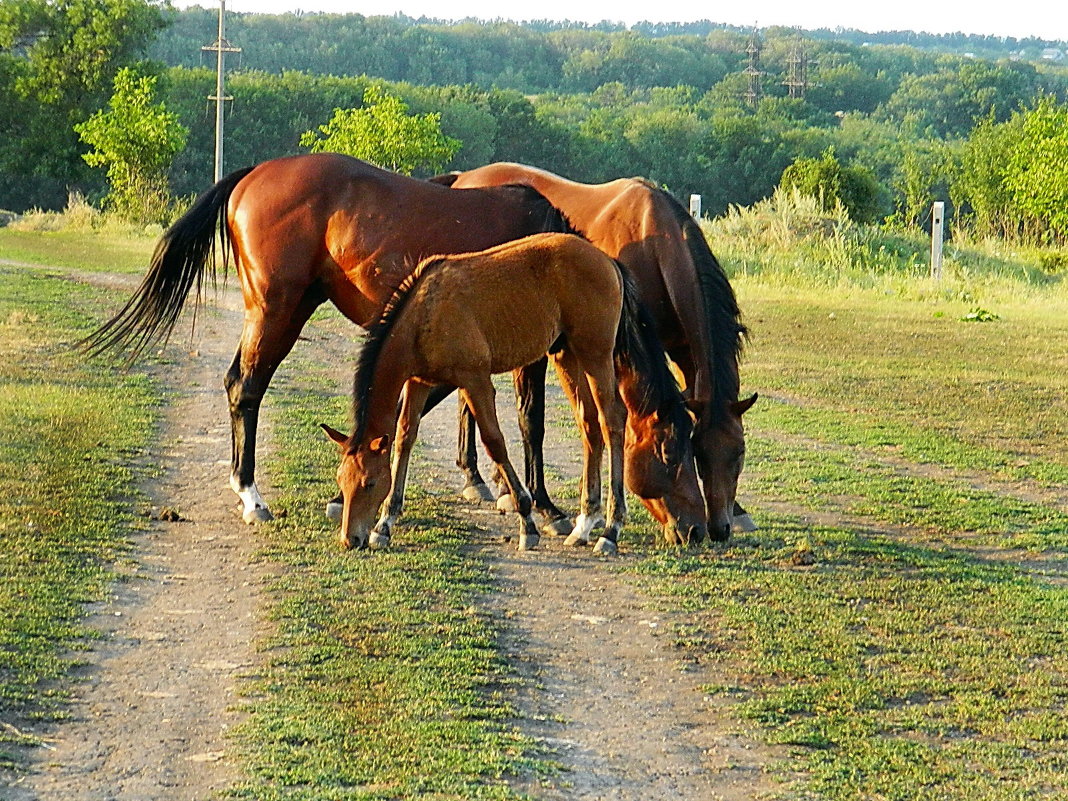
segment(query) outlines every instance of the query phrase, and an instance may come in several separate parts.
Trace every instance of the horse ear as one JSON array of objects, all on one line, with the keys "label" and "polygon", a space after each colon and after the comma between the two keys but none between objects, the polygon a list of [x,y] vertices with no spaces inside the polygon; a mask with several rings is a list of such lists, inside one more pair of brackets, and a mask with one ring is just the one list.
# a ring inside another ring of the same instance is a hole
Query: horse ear
[{"label": "horse ear", "polygon": [[731,404],[731,409],[734,415],[740,417],[754,405],[758,397],[758,393],[754,393],[752,396],[746,399],[735,402]]},{"label": "horse ear", "polygon": [[369,450],[373,453],[380,454],[387,454],[389,450],[389,437],[384,435],[373,439],[369,444]]},{"label": "horse ear", "polygon": [[320,426],[324,431],[330,440],[332,441],[340,447],[345,445],[348,440],[348,436],[326,424],[320,424]]}]

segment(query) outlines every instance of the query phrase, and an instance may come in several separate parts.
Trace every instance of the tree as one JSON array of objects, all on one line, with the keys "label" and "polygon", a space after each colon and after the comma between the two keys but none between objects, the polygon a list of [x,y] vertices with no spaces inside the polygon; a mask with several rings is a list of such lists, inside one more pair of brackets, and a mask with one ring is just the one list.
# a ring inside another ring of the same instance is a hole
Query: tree
[{"label": "tree", "polygon": [[170,197],[167,186],[167,172],[176,155],[185,145],[189,131],[178,122],[177,115],[168,112],[163,104],[153,104],[156,79],[152,77],[137,77],[131,69],[125,67],[116,75],[113,94],[108,109],[99,111],[84,122],[74,126],[76,132],[93,150],[82,157],[90,166],[106,167],[110,190],[105,202],[123,217],[137,221],[163,221],[167,213]]},{"label": "tree", "polygon": [[388,94],[375,85],[365,91],[363,99],[364,107],[348,109],[335,108],[331,121],[315,130],[307,131],[301,136],[300,144],[314,152],[332,151],[347,154],[395,171],[409,174],[422,167],[437,171],[454,156],[462,144],[459,140],[444,135],[441,130],[439,113],[408,115],[408,106],[398,97]]},{"label": "tree", "polygon": [[66,199],[68,188],[92,183],[94,177],[81,158],[82,149],[72,128],[105,103],[118,69],[135,63],[163,22],[156,0],[1,0],[0,5],[0,133],[0,205],[18,209],[34,206],[57,207]]},{"label": "tree", "polygon": [[877,214],[879,187],[872,171],[862,167],[843,167],[835,155],[833,148],[828,148],[819,159],[798,158],[783,172],[779,187],[785,190],[796,190],[819,199],[824,209],[830,211],[840,202],[852,220],[863,223],[873,222]]}]

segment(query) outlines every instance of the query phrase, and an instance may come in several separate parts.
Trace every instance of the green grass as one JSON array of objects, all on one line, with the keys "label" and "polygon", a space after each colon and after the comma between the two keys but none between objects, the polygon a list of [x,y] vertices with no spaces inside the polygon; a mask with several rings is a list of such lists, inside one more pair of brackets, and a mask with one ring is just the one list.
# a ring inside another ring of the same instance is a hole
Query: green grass
[{"label": "green grass", "polygon": [[348,404],[313,366],[294,356],[274,390],[276,454],[267,467],[279,488],[286,518],[263,529],[269,541],[264,556],[280,576],[270,590],[272,632],[261,645],[265,669],[247,688],[249,717],[236,734],[250,778],[230,795],[252,799],[517,799],[503,778],[509,773],[550,771],[551,766],[537,756],[533,744],[514,731],[503,692],[512,680],[497,648],[500,623],[479,609],[480,598],[494,589],[484,563],[464,550],[470,532],[443,497],[411,486],[403,540],[387,552],[340,552],[335,527],[324,520],[323,505],[335,490],[336,451],[317,427],[318,420],[344,421]]},{"label": "green grass", "polygon": [[132,466],[154,427],[156,391],[142,375],[121,376],[97,366],[92,369],[57,344],[86,332],[87,308],[97,300],[88,290],[30,272],[0,267],[0,540],[0,723],[0,766],[17,769],[20,758],[10,746],[35,744],[35,738],[18,734],[26,724],[63,717],[72,660],[68,650],[82,648],[95,634],[83,624],[84,604],[103,598],[114,575],[114,565],[126,548],[131,518],[132,485],[136,470]]},{"label": "green grass", "polygon": [[[741,496],[763,528],[713,552],[651,555],[636,571],[645,590],[686,617],[677,634],[680,647],[718,679],[707,691],[735,700],[739,721],[755,723],[769,742],[784,747],[782,795],[787,798],[851,799],[994,799],[1061,798],[1068,781],[1068,588],[1054,578],[1068,571],[1068,511],[1062,491],[1068,477],[1068,395],[1065,375],[1068,327],[1059,288],[1036,302],[1004,297],[992,323],[966,323],[964,301],[851,288],[831,292],[766,275],[734,281],[753,336],[743,371],[744,387],[765,394],[747,418],[749,449]],[[1028,566],[1000,556],[1030,551]]]},{"label": "green grass", "polygon": [[102,233],[89,230],[23,231],[0,227],[0,257],[5,261],[89,270],[125,273],[142,273],[147,269],[158,233],[134,237],[126,233]]}]

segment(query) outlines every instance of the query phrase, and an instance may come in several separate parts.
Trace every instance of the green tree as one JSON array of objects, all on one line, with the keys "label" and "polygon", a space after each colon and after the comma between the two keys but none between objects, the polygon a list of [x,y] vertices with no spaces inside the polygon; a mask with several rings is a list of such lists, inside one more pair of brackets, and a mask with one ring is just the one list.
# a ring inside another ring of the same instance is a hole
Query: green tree
[{"label": "green tree", "polygon": [[406,104],[398,97],[388,94],[378,87],[373,86],[364,91],[363,108],[335,109],[333,117],[327,124],[301,135],[300,144],[314,152],[330,151],[344,153],[399,172],[410,174],[419,168],[439,169],[453,157],[462,145],[459,140],[445,136],[441,130],[440,113],[410,115]]},{"label": "green tree", "polygon": [[106,168],[110,190],[104,202],[122,216],[135,221],[163,221],[167,214],[170,200],[167,184],[167,172],[176,155],[185,146],[188,130],[178,122],[177,115],[168,112],[163,104],[154,104],[155,77],[137,77],[131,69],[125,67],[115,76],[114,91],[107,110],[101,110],[84,122],[73,126],[81,139],[94,149],[82,157],[89,165]]},{"label": "green tree", "polygon": [[156,0],[1,0],[0,5],[0,135],[0,205],[18,209],[34,206],[57,207],[66,199],[68,187],[91,188],[97,181],[81,158],[82,148],[72,128],[105,103],[118,69],[136,63],[163,22]]},{"label": "green tree", "polygon": [[783,171],[779,186],[785,190],[796,190],[819,199],[825,210],[832,210],[839,202],[854,221],[865,223],[874,221],[878,211],[879,186],[872,172],[864,167],[844,167],[836,157],[833,148],[828,148],[819,159],[798,158]]}]

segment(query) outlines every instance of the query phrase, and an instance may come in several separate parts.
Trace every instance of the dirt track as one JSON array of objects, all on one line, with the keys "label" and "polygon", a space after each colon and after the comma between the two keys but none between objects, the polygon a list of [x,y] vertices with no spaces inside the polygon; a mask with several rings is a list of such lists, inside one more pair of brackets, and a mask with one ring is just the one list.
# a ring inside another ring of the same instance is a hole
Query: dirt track
[{"label": "dirt track", "polygon": [[[156,454],[163,469],[157,486],[146,488],[157,512],[168,506],[189,520],[178,522],[154,521],[135,537],[130,581],[117,584],[112,598],[93,612],[93,623],[106,634],[86,665],[72,720],[54,731],[32,774],[10,791],[12,799],[192,800],[210,797],[239,778],[239,768],[229,759],[226,731],[236,720],[236,690],[241,674],[255,664],[254,646],[264,613],[261,588],[267,568],[253,563],[254,529],[244,526],[228,484],[229,428],[221,379],[241,329],[237,298],[224,295],[219,310],[202,315],[199,332],[173,378],[173,397]],[[519,779],[516,785],[538,799],[753,799],[775,788],[762,770],[772,754],[734,731],[732,719],[698,690],[712,678],[679,669],[668,635],[672,621],[651,610],[611,563],[564,550],[557,539],[531,555],[512,552],[495,534],[476,545],[494,573],[501,591],[490,601],[508,624],[505,645],[526,682],[515,702],[523,715],[516,725],[554,748],[570,771],[546,786]],[[435,473],[451,475],[454,409],[447,404],[426,419],[420,433]],[[468,508],[484,527],[511,534],[515,524],[489,509]],[[578,443],[552,443],[547,459],[572,472]],[[513,419],[508,398],[502,398],[502,421]],[[264,421],[262,447],[269,447],[270,420]],[[261,488],[269,494],[269,476],[260,475]],[[326,350],[348,347],[339,341],[325,343]]]}]

